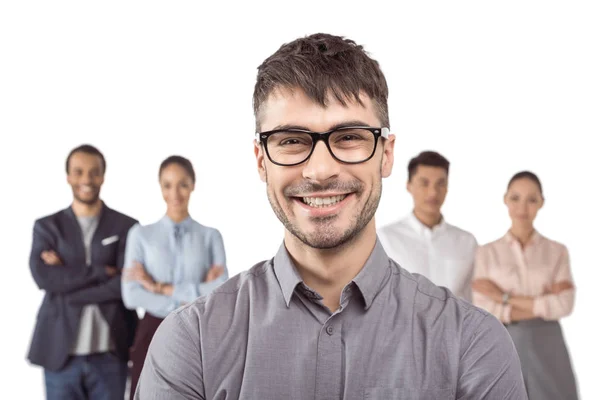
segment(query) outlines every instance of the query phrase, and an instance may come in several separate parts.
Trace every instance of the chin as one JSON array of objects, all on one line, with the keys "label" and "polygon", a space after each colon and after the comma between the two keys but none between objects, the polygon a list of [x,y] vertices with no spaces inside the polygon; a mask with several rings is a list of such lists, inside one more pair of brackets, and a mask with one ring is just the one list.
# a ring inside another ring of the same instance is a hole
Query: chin
[{"label": "chin", "polygon": [[440,213],[440,208],[437,206],[430,205],[426,205],[426,206],[422,208],[422,211],[428,214],[432,215],[436,215]]},{"label": "chin", "polygon": [[338,226],[335,222],[336,217],[322,218],[317,222],[310,222],[303,227],[291,226],[288,230],[297,238],[306,245],[313,248],[323,250],[336,248],[345,244],[357,236],[358,232],[351,226]]},{"label": "chin", "polygon": [[92,205],[96,203],[99,199],[99,196],[97,195],[88,195],[84,196],[78,195],[75,199],[81,203],[88,205]]}]

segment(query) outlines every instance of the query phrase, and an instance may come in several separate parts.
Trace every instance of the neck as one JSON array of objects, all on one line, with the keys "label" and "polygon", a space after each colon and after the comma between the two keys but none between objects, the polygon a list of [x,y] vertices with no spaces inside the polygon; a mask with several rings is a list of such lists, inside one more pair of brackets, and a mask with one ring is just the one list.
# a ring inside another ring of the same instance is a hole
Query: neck
[{"label": "neck", "polygon": [[295,264],[299,274],[305,284],[323,296],[323,303],[333,312],[338,308],[342,290],[362,269],[373,250],[376,243],[376,237],[375,220],[373,219],[354,239],[340,246],[330,249],[316,249],[306,245],[286,230],[284,242],[287,250]]},{"label": "neck", "polygon": [[434,214],[428,213],[424,213],[414,208],[413,213],[418,220],[423,224],[431,229],[432,228],[440,223],[442,219],[442,217],[441,213]]},{"label": "neck", "polygon": [[102,203],[99,198],[94,204],[89,204],[83,203],[75,199],[72,204],[72,208],[75,215],[79,217],[94,216],[98,215],[102,208]]},{"label": "neck", "polygon": [[518,240],[521,246],[525,246],[531,238],[534,232],[534,228],[532,224],[522,225],[524,224],[515,224],[513,223],[510,229],[510,233]]},{"label": "neck", "polygon": [[189,213],[187,209],[183,211],[173,211],[167,210],[167,215],[173,222],[177,223],[181,222],[187,218],[189,217]]}]

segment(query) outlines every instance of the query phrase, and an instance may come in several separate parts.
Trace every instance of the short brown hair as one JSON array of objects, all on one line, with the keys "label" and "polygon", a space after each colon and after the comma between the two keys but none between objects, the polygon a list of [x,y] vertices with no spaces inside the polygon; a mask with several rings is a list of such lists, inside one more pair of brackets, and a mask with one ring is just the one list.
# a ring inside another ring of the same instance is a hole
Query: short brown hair
[{"label": "short brown hair", "polygon": [[419,165],[438,167],[443,168],[448,175],[449,171],[450,162],[443,156],[437,152],[433,151],[423,151],[418,155],[410,160],[408,167],[408,181],[410,181],[415,174]]},{"label": "short brown hair", "polygon": [[308,97],[324,107],[327,107],[327,97],[330,93],[344,106],[348,100],[354,100],[363,105],[359,97],[361,90],[374,101],[382,125],[389,128],[388,100],[388,86],[377,61],[369,57],[362,47],[349,39],[320,32],[283,45],[259,66],[253,99],[254,112],[256,119],[256,129],[260,131],[259,113],[263,104],[274,90],[280,88],[294,89],[298,87],[304,91]]}]

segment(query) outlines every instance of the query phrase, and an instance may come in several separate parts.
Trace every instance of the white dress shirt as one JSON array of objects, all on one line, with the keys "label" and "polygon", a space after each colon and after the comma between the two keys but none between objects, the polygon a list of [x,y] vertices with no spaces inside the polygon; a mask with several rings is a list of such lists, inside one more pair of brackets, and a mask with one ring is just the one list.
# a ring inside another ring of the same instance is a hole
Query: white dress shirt
[{"label": "white dress shirt", "polygon": [[382,227],[378,232],[378,236],[387,254],[403,268],[411,272],[421,274],[437,285],[447,287],[457,296],[472,302],[471,291],[471,283],[474,265],[474,258],[478,245],[474,236],[470,233],[448,223],[443,220],[431,229],[418,220],[412,211],[408,216],[399,221]]}]

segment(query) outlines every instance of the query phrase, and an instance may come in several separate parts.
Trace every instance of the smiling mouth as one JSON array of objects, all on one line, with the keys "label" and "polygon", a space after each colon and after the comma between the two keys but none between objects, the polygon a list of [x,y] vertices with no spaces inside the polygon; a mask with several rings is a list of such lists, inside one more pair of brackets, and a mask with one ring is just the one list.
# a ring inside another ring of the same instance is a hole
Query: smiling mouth
[{"label": "smiling mouth", "polygon": [[79,190],[84,193],[93,193],[95,190],[95,188],[91,186],[87,185],[83,185],[79,187]]},{"label": "smiling mouth", "polygon": [[333,206],[342,201],[349,195],[347,193],[342,195],[333,196],[325,197],[298,197],[303,203],[311,207],[316,208],[324,208]]}]

